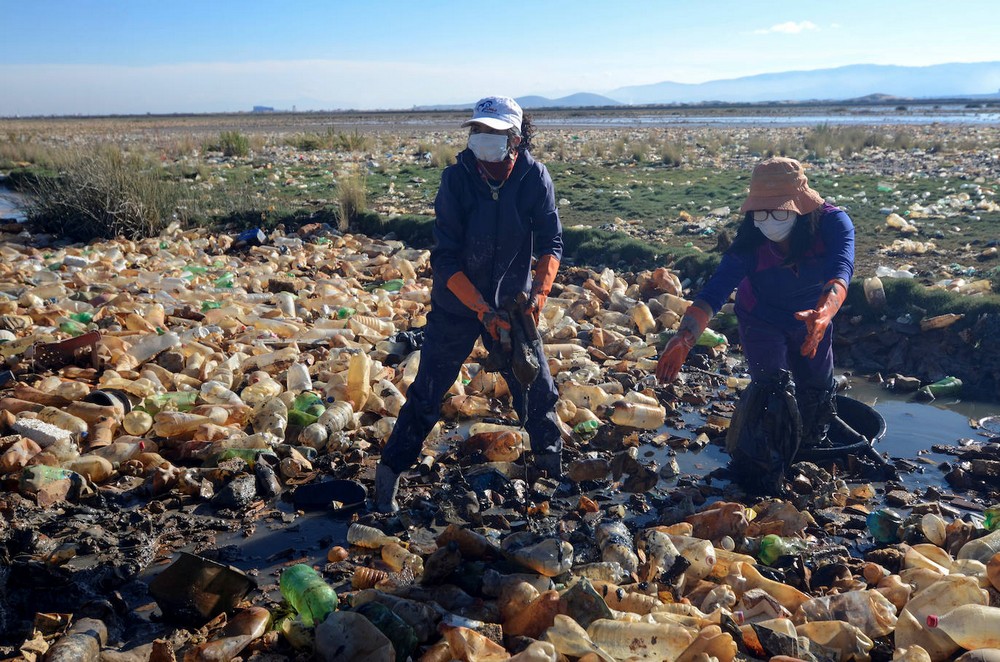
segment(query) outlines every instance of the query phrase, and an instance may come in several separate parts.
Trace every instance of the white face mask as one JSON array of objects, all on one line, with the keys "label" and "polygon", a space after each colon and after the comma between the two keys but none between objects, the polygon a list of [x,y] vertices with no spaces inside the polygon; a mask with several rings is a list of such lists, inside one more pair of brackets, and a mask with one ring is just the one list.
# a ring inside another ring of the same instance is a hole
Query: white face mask
[{"label": "white face mask", "polygon": [[764,221],[754,221],[754,225],[763,233],[765,237],[774,242],[780,242],[788,238],[793,228],[795,223],[794,219],[780,221],[769,218]]},{"label": "white face mask", "polygon": [[500,162],[507,156],[509,151],[508,144],[508,136],[504,134],[474,133],[469,136],[468,142],[468,146],[479,160],[487,162]]}]

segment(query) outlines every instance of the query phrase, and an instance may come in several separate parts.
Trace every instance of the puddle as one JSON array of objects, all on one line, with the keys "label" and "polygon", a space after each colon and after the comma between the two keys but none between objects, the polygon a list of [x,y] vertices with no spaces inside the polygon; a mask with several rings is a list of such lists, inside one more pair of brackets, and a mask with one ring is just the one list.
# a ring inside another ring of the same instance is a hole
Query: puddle
[{"label": "puddle", "polygon": [[23,222],[27,219],[24,210],[24,196],[8,189],[0,187],[0,219],[7,221]]}]

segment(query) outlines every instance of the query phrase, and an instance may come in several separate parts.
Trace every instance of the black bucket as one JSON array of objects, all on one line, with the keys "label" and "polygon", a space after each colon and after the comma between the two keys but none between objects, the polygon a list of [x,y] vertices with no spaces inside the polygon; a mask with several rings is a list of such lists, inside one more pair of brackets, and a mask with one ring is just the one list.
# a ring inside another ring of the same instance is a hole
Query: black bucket
[{"label": "black bucket", "polygon": [[860,401],[838,394],[835,401],[838,417],[851,428],[866,439],[859,441],[837,425],[832,425],[828,436],[834,445],[827,447],[800,449],[796,456],[796,461],[826,462],[841,458],[849,454],[856,454],[863,451],[865,446],[870,446],[881,440],[886,432],[886,424],[884,418],[872,407]]}]

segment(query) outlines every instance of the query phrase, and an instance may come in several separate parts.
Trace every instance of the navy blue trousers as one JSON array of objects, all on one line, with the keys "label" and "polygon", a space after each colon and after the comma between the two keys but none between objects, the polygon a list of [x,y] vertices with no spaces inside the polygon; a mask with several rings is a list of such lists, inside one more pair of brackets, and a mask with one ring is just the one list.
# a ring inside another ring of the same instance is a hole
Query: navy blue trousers
[{"label": "navy blue trousers", "polygon": [[823,338],[818,345],[815,357],[811,359],[801,356],[800,349],[805,339],[806,328],[802,322],[787,329],[752,318],[746,319],[738,316],[740,338],[752,380],[764,380],[775,377],[782,370],[790,371],[798,389],[826,390],[832,388],[834,367],[832,346],[833,324],[829,325]]},{"label": "navy blue trousers", "polygon": [[[475,317],[461,317],[433,307],[428,316],[417,375],[407,391],[405,403],[399,413],[395,426],[383,451],[381,462],[398,474],[416,465],[424,440],[441,417],[441,401],[456,379],[463,364],[473,349],[476,339],[481,337],[487,350],[491,350],[494,340]],[[515,411],[527,411],[526,430],[530,437],[532,450],[535,454],[561,452],[561,428],[554,408],[559,396],[544,355],[539,355],[540,369],[538,377],[528,390],[526,403],[520,386],[510,369],[501,372],[509,387]]]}]

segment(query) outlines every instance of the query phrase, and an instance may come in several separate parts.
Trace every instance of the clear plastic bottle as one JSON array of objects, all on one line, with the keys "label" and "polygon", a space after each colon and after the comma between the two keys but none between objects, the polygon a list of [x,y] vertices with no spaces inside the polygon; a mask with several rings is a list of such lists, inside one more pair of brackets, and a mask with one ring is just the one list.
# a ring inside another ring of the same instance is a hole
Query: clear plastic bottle
[{"label": "clear plastic bottle", "polygon": [[877,310],[883,309],[886,304],[886,297],[881,279],[877,276],[865,278],[863,284],[863,288],[866,300],[869,306]]},{"label": "clear plastic bottle", "polygon": [[204,402],[211,404],[243,404],[240,396],[235,393],[223,384],[216,381],[209,380],[203,383],[200,388],[201,398]]},{"label": "clear plastic bottle", "polygon": [[716,551],[711,541],[693,537],[673,534],[669,534],[672,541],[680,553],[689,561],[690,565],[685,574],[689,581],[695,581],[703,579],[711,573],[717,561]]},{"label": "clear plastic bottle", "polygon": [[278,396],[283,390],[281,384],[272,378],[269,373],[262,371],[255,371],[248,377],[248,384],[243,390],[240,395],[243,402],[252,407],[256,407],[265,401]]},{"label": "clear plastic bottle", "polygon": [[89,431],[89,426],[87,422],[60,409],[46,405],[38,414],[37,419],[49,423],[69,432],[78,441],[86,437]]},{"label": "clear plastic bottle", "polygon": [[857,660],[870,659],[869,653],[874,645],[873,640],[854,624],[839,620],[807,622],[796,627],[796,634],[801,637],[805,637],[810,641],[840,652],[840,660]]},{"label": "clear plastic bottle", "polygon": [[341,401],[330,403],[325,412],[319,418],[317,422],[327,428],[330,434],[343,430],[348,429],[352,424],[354,416],[354,410],[349,402]]},{"label": "clear plastic bottle", "polygon": [[630,310],[630,314],[632,321],[639,333],[643,335],[654,332],[656,327],[656,323],[652,315],[648,306],[644,302],[639,302]]},{"label": "clear plastic bottle", "polygon": [[81,455],[67,462],[63,465],[67,470],[73,471],[83,476],[94,483],[102,483],[110,477],[114,473],[114,468],[109,460],[94,454],[89,454],[85,455]]},{"label": "clear plastic bottle", "polygon": [[209,417],[183,412],[162,411],[154,417],[153,434],[162,437],[170,438],[193,432],[201,425],[214,422]]},{"label": "clear plastic bottle", "polygon": [[256,433],[269,433],[283,440],[288,423],[288,408],[280,398],[272,398],[256,406],[251,417],[251,426]]},{"label": "clear plastic bottle", "polygon": [[1000,551],[1000,528],[982,537],[970,541],[961,547],[957,555],[957,559],[965,559],[970,558],[978,560],[984,563],[988,563],[991,558]]},{"label": "clear plastic bottle", "polygon": [[297,394],[312,389],[312,380],[310,375],[308,366],[302,363],[296,362],[291,365],[286,374],[286,391]]},{"label": "clear plastic bottle", "polygon": [[942,614],[931,614],[927,616],[926,623],[929,628],[939,628],[961,647],[969,650],[985,648],[1000,648],[1000,608],[972,604],[959,606]]},{"label": "clear plastic bottle", "polygon": [[875,590],[851,591],[835,595],[814,598],[802,604],[794,616],[797,621],[848,621],[859,627],[868,637],[877,637],[887,635],[895,629],[897,620],[896,607],[881,593]]},{"label": "clear plastic bottle", "polygon": [[633,549],[633,541],[632,536],[623,522],[618,521],[600,523],[596,530],[596,541],[601,554],[602,562],[616,562],[629,573],[637,572],[638,566],[638,558]]},{"label": "clear plastic bottle", "polygon": [[350,544],[371,549],[379,549],[384,545],[390,543],[400,543],[399,538],[387,535],[380,530],[376,528],[357,523],[352,523],[349,528],[347,534],[347,539]]},{"label": "clear plastic bottle", "polygon": [[315,569],[305,564],[298,564],[286,569],[282,572],[279,581],[279,587],[282,594],[299,615],[305,625],[311,627],[320,623],[332,612],[336,609],[338,601],[336,593],[332,587],[328,585]]},{"label": "clear plastic bottle", "polygon": [[357,352],[351,356],[348,367],[347,384],[347,397],[353,403],[355,411],[362,411],[371,391],[370,375],[371,367],[371,360],[366,352]]},{"label": "clear plastic bottle", "polygon": [[617,425],[649,430],[655,430],[664,424],[666,412],[663,407],[623,401],[615,403],[611,419]]},{"label": "clear plastic bottle", "polygon": [[150,442],[134,437],[130,438],[126,437],[120,437],[111,444],[95,451],[94,454],[108,460],[114,468],[117,468],[120,464],[133,458],[142,452],[151,448]]},{"label": "clear plastic bottle", "polygon": [[607,619],[597,619],[588,627],[587,633],[594,644],[616,659],[622,660],[636,658],[663,660],[676,660],[685,649],[693,642],[694,634],[685,627],[661,623],[624,622]]},{"label": "clear plastic bottle", "polygon": [[418,555],[411,552],[398,543],[394,542],[385,543],[381,548],[381,558],[392,570],[397,572],[407,569],[413,573],[414,577],[419,578],[423,572],[423,559]]},{"label": "clear plastic bottle", "polygon": [[129,348],[128,353],[139,364],[144,363],[161,352],[176,346],[180,345],[180,338],[175,332],[168,332],[161,335],[155,334],[150,334],[143,337]]}]

